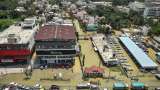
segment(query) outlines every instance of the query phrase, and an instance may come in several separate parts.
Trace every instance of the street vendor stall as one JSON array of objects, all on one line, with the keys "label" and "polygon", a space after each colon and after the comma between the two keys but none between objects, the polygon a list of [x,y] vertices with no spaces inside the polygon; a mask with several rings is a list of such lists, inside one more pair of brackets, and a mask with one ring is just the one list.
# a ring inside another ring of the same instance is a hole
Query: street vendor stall
[{"label": "street vendor stall", "polygon": [[93,67],[85,68],[84,71],[84,76],[89,77],[103,77],[104,71],[104,69],[96,66],[91,66]]}]

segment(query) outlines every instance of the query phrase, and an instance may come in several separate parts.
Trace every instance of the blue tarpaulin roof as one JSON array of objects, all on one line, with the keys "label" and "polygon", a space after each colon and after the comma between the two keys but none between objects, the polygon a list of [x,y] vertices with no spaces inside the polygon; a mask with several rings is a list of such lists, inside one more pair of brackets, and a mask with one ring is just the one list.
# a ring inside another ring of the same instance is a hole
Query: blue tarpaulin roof
[{"label": "blue tarpaulin roof", "polygon": [[140,48],[128,37],[119,37],[120,40],[129,51],[134,57],[141,67],[145,69],[156,68],[157,66],[157,64],[151,60],[145,52]]}]

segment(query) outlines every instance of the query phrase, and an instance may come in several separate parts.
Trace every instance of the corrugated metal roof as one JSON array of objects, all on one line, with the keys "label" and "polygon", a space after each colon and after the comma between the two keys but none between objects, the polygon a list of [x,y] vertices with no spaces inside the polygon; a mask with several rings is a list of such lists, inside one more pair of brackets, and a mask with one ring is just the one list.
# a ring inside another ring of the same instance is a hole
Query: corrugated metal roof
[{"label": "corrugated metal roof", "polygon": [[35,37],[35,40],[51,40],[49,39],[53,40],[51,39],[63,40],[76,39],[75,30],[73,26],[61,25],[46,25],[42,27],[41,27],[39,31]]},{"label": "corrugated metal roof", "polygon": [[128,37],[121,37],[119,38],[121,41],[129,51],[134,57],[138,63],[139,63],[141,67],[146,69],[149,68],[156,68],[157,66],[157,64],[152,61],[148,56],[148,55],[144,53],[142,49],[141,49]]}]

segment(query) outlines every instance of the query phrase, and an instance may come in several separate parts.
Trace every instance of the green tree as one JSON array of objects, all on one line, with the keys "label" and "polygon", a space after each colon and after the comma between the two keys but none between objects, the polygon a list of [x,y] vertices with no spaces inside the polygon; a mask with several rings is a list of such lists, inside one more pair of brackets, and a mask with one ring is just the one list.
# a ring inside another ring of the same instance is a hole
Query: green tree
[{"label": "green tree", "polygon": [[18,0],[0,0],[0,10],[13,10],[17,7],[18,3],[17,4]]},{"label": "green tree", "polygon": [[7,19],[0,19],[0,32],[7,28],[12,24],[14,23],[13,20]]},{"label": "green tree", "polygon": [[100,25],[99,23],[98,28],[98,32],[101,33],[108,34],[110,32],[110,28],[108,27],[105,26],[107,25]]},{"label": "green tree", "polygon": [[156,35],[160,35],[160,23],[157,23],[151,26],[152,28],[152,30],[150,32],[151,34]]},{"label": "green tree", "polygon": [[143,16],[142,17],[141,13],[135,12],[137,11],[130,10],[129,15],[130,16],[128,16],[131,22],[135,25],[144,25],[145,23]]},{"label": "green tree", "polygon": [[3,19],[8,18],[8,14],[7,11],[0,11],[0,19]]},{"label": "green tree", "polygon": [[122,12],[116,9],[116,8],[104,6],[97,6],[97,8],[96,9],[88,10],[86,11],[89,11],[89,14],[96,16],[94,15],[103,16],[106,18],[104,19],[103,19],[98,22],[100,25],[109,24],[110,24],[113,29],[115,29],[119,30],[121,28],[125,28],[129,27],[133,24],[134,25],[144,25],[145,23],[144,19],[141,14],[141,13],[136,12],[134,11],[130,11],[129,14],[125,13]]},{"label": "green tree", "polygon": [[113,5],[117,6],[118,5],[128,5],[130,3],[128,2],[133,2],[135,0],[112,0],[113,4]]}]

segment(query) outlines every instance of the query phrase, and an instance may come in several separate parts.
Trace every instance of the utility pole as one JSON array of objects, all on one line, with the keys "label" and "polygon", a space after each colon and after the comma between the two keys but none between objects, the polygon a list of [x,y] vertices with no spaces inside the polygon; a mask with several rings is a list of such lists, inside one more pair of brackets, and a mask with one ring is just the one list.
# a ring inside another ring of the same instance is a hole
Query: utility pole
[{"label": "utility pole", "polygon": [[48,67],[49,66],[45,65],[45,77],[47,80],[47,71]]},{"label": "utility pole", "polygon": [[99,68],[101,65],[101,60],[99,60]]},{"label": "utility pole", "polygon": [[84,66],[85,60],[85,55],[83,55],[83,60],[82,58],[83,62],[83,66]]},{"label": "utility pole", "polygon": [[108,81],[109,81],[110,77],[110,71],[109,69]]}]

